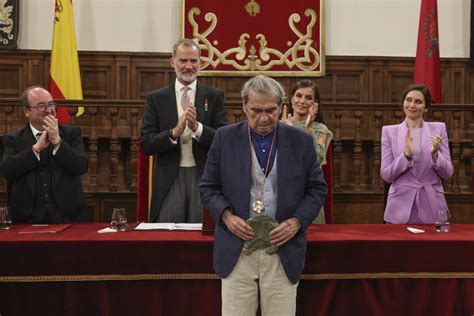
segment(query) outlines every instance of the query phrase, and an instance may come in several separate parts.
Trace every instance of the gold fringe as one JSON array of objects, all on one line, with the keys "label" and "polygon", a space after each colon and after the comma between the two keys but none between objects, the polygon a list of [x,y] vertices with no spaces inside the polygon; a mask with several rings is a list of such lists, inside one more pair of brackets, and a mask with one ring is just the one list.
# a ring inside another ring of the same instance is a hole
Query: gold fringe
[{"label": "gold fringe", "polygon": [[324,274],[303,274],[301,279],[306,280],[341,280],[348,279],[346,280],[361,279],[447,279],[451,278],[462,279],[469,279],[474,278],[474,272],[382,272],[378,273],[358,273]]},{"label": "gold fringe", "polygon": [[90,275],[50,275],[28,276],[0,276],[0,283],[13,282],[90,282],[113,281],[132,281],[155,280],[214,280],[220,279],[218,275],[210,273],[208,274],[190,273],[188,274],[112,274]]},{"label": "gold fringe", "polygon": [[[50,275],[28,276],[0,276],[0,283],[27,282],[27,283],[40,282],[90,282],[113,281],[135,281],[158,280],[219,280],[220,278],[217,274],[209,273],[187,273],[183,274],[131,274],[87,275]],[[344,280],[367,279],[474,279],[474,272],[382,272],[380,273],[354,273],[332,274],[303,274],[301,277],[302,280],[314,281],[319,280]]]}]

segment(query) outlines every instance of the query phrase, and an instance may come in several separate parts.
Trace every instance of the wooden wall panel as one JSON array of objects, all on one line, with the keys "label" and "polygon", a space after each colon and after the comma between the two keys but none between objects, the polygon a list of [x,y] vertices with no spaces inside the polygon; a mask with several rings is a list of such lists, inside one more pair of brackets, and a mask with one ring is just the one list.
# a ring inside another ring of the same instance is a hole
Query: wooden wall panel
[{"label": "wooden wall panel", "polygon": [[114,88],[116,92],[115,95],[116,99],[120,99],[127,100],[131,98],[131,93],[130,89],[131,85],[131,65],[130,60],[131,60],[130,56],[117,56],[115,59],[114,71],[117,75],[113,79]]},{"label": "wooden wall panel", "polygon": [[114,86],[112,83],[112,79],[111,68],[100,66],[102,67],[91,67],[86,65],[81,67],[82,84],[83,94],[84,98],[89,99],[110,99],[114,94]]},{"label": "wooden wall panel", "polygon": [[385,87],[386,92],[384,102],[391,103],[400,103],[400,97],[403,91],[407,86],[413,82],[412,68],[398,65],[398,67],[390,65],[386,69],[386,74],[385,78],[386,82]]},{"label": "wooden wall panel", "polygon": [[26,87],[34,85],[42,85],[43,82],[48,82],[49,74],[49,60],[45,60],[44,56],[34,59],[27,59],[27,68],[28,72],[27,77],[28,78],[25,85]]},{"label": "wooden wall panel", "polygon": [[474,104],[474,87],[473,89],[474,83],[474,71],[470,71],[466,73],[466,81],[465,90],[463,91],[467,92],[465,103],[467,103]]},{"label": "wooden wall panel", "polygon": [[[314,79],[314,80],[319,87],[321,98],[322,105],[323,104],[327,102],[334,102],[334,101],[337,97],[335,91],[336,84],[336,80],[337,78],[333,76],[328,76],[324,77],[319,77]],[[288,91],[291,91],[291,86],[293,85],[289,84]],[[295,80],[295,81],[291,83],[295,83],[298,80]]]},{"label": "wooden wall panel", "polygon": [[111,56],[104,56],[101,54],[94,56],[93,55],[85,56],[80,60],[81,74],[83,93],[83,97],[86,99],[117,99],[116,88],[115,84],[117,76],[116,70],[117,66],[116,60]]},{"label": "wooden wall panel", "polygon": [[147,58],[144,56],[132,58],[131,63],[131,87],[130,87],[132,99],[144,99],[149,92],[169,84],[174,78],[174,72],[169,63],[169,56],[160,56],[160,58]]},{"label": "wooden wall panel", "polygon": [[[414,58],[379,57],[327,56],[326,77],[311,78],[320,86],[325,123],[334,131],[339,126],[334,145],[338,161],[335,170],[335,222],[340,223],[380,223],[383,213],[380,177],[378,173],[380,162],[380,124],[394,124],[399,122],[404,114],[392,103],[399,104],[402,90],[412,82]],[[169,84],[176,77],[169,63],[169,54],[113,52],[79,52],[84,98],[98,100],[134,100],[133,111],[120,101],[109,107],[87,106],[85,115],[77,119],[75,123],[81,126],[86,147],[90,157],[96,164],[82,179],[90,207],[94,209],[97,221],[108,221],[112,207],[119,205],[134,209],[136,184],[136,160],[137,140],[143,108],[143,100],[149,92]],[[442,59],[443,110],[429,113],[431,119],[447,122],[453,154],[458,168],[454,177],[445,183],[448,190],[448,202],[456,214],[456,222],[473,222],[472,201],[468,199],[472,185],[470,178],[474,164],[474,113],[461,104],[474,104],[474,68],[469,68],[467,59]],[[26,87],[36,84],[47,86],[49,71],[49,51],[18,51],[0,51],[0,98],[17,98]],[[242,86],[248,77],[201,77],[200,81],[224,90],[226,98],[226,108],[231,123],[243,120],[240,92]],[[0,113],[0,130],[2,134],[26,123],[16,100],[9,101],[4,99]],[[279,77],[278,81],[282,83],[288,97],[292,86],[300,77]],[[0,183],[0,204],[5,186]]]},{"label": "wooden wall panel", "polygon": [[20,60],[16,61],[12,60],[0,63],[0,94],[4,97],[18,97],[21,93],[22,87],[21,83],[24,82],[25,76],[25,70],[24,63]]},{"label": "wooden wall panel", "polygon": [[237,77],[238,78],[222,78],[218,81],[221,87],[225,94],[226,101],[230,102],[234,101],[235,102],[241,103],[241,96],[240,91],[242,87],[245,82],[245,80],[246,79]]},{"label": "wooden wall panel", "polygon": [[[320,86],[323,102],[356,102],[389,103],[398,102],[402,91],[413,79],[414,58],[380,57],[326,56],[326,77],[311,78]],[[84,98],[97,99],[144,99],[147,93],[170,83],[174,78],[174,72],[169,63],[170,55],[165,53],[92,52],[79,52],[79,59],[84,90]],[[49,51],[38,51],[18,50],[18,51],[0,51],[0,98],[9,97],[18,97],[25,88],[34,84],[47,86],[49,70]],[[470,104],[474,103],[474,69],[469,67],[467,59],[448,58],[442,60],[443,103],[453,103]],[[240,90],[247,77],[201,77],[201,81],[223,89],[229,102],[240,101]],[[278,80],[283,84],[288,95],[292,84],[302,78],[296,77],[279,77]]]},{"label": "wooden wall panel", "polygon": [[374,102],[384,102],[385,83],[384,78],[384,61],[376,60],[370,61],[368,72],[368,82],[372,82],[374,84],[368,85],[368,99]]},{"label": "wooden wall panel", "polygon": [[[334,208],[335,210],[333,219],[335,224],[379,224],[383,223],[383,215],[384,211],[383,200],[383,195],[380,193],[335,193],[334,198]],[[119,193],[85,193],[86,203],[87,207],[94,212],[94,220],[97,222],[109,223],[111,216],[114,207],[125,207],[127,212],[128,221],[132,223],[136,221],[136,193],[117,192]],[[451,222],[456,224],[463,223],[474,223],[474,213],[472,210],[472,201],[467,195],[446,194],[448,204],[452,215]],[[2,189],[0,192],[0,205],[5,205],[6,201],[5,193]]]}]

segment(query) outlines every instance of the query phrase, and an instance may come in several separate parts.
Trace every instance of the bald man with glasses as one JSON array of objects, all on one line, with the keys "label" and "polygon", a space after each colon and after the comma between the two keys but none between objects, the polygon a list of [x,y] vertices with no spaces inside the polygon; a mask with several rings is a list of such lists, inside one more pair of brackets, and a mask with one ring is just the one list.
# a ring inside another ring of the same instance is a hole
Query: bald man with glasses
[{"label": "bald man with glasses", "polygon": [[88,162],[79,128],[71,125],[59,125],[56,116],[56,104],[48,91],[38,85],[25,89],[20,99],[23,112],[29,123],[21,129],[3,136],[4,155],[0,165],[0,175],[6,178],[11,185],[10,208],[13,223],[60,223],[92,220],[92,216],[86,209],[80,177],[88,171]]}]

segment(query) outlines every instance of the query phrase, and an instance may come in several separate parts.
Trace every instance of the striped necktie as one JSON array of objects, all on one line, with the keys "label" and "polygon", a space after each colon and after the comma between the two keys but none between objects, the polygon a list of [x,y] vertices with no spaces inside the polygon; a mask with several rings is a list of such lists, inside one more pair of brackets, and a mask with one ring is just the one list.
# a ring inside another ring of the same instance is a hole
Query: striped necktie
[{"label": "striped necktie", "polygon": [[188,91],[191,89],[187,86],[186,86],[181,89],[183,91],[181,97],[181,106],[184,112],[189,107],[190,103],[190,99],[188,93]]}]

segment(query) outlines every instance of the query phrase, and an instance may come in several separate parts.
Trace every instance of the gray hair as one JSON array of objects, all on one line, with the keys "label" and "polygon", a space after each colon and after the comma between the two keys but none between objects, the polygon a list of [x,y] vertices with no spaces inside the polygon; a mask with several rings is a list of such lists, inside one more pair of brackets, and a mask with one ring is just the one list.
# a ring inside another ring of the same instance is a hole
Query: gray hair
[{"label": "gray hair", "polygon": [[273,79],[269,77],[263,75],[259,75],[248,80],[244,85],[241,91],[241,96],[244,104],[248,103],[251,94],[263,95],[267,95],[274,96],[277,102],[278,107],[283,104],[284,98],[284,91],[280,83]]},{"label": "gray hair", "polygon": [[173,59],[176,55],[176,54],[178,47],[182,46],[187,47],[195,47],[198,51],[198,55],[199,59],[201,55],[201,50],[198,44],[192,40],[187,38],[182,38],[184,39],[181,39],[176,42],[175,43],[172,48],[172,55]]}]

